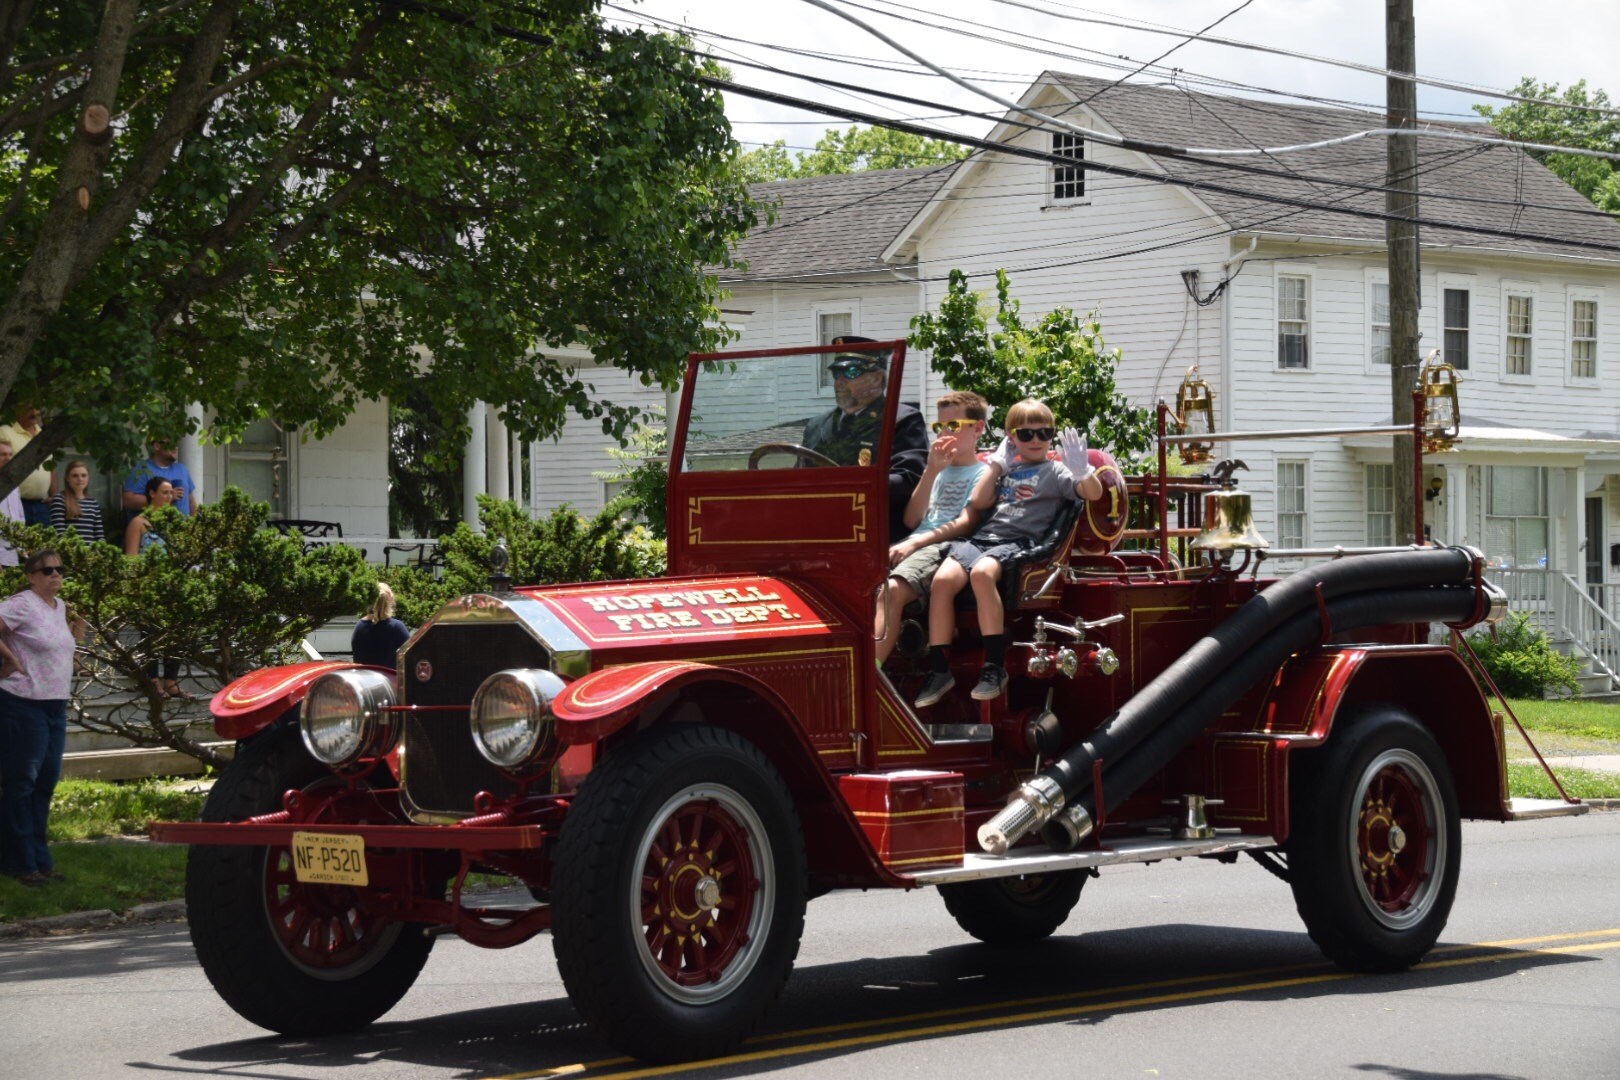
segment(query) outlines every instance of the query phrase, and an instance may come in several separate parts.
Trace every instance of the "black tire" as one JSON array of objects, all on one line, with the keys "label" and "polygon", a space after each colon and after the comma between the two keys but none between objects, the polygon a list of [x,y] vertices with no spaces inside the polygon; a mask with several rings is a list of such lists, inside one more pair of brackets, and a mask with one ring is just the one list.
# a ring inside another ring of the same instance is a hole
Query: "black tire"
[{"label": "black tire", "polygon": [[1312,938],[1331,960],[1354,971],[1396,971],[1416,964],[1435,943],[1447,922],[1459,878],[1461,845],[1458,805],[1448,764],[1432,736],[1419,722],[1398,709],[1380,706],[1367,711],[1335,729],[1325,747],[1300,757],[1291,780],[1291,835],[1287,845],[1290,881],[1298,910]]},{"label": "black tire", "polygon": [[[193,846],[189,854],[186,877],[186,901],[192,941],[203,970],[218,993],[244,1019],[280,1034],[304,1036],[326,1035],[363,1028],[391,1009],[414,984],[434,942],[418,925],[385,920],[366,910],[364,891],[342,886],[301,885],[292,879],[287,847]],[[267,733],[244,745],[210,793],[201,815],[204,821],[224,822],[276,811],[286,789],[307,790],[340,781],[307,754],[296,727]],[[311,960],[324,949],[329,954],[318,964]]]},{"label": "black tire", "polygon": [[552,879],[554,948],[560,975],[576,1008],[600,1035],[621,1051],[649,1061],[676,1062],[715,1056],[733,1047],[761,1020],[787,981],[802,936],[807,888],[803,836],[790,794],[775,768],[756,747],[735,733],[702,725],[678,724],[652,728],[614,752],[592,771],[569,811],[558,843]]},{"label": "black tire", "polygon": [[1050,936],[1062,925],[1076,904],[1089,873],[1080,870],[1008,877],[941,885],[939,891],[947,909],[964,931],[983,942],[994,945],[1013,945],[1037,940]]}]

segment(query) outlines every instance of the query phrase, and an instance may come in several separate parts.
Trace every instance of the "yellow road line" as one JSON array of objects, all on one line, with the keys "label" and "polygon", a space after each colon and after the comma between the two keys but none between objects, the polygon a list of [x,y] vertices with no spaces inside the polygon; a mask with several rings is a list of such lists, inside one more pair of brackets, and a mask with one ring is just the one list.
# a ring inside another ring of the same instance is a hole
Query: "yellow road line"
[{"label": "yellow road line", "polygon": [[[1104,1010],[1119,1010],[1349,980],[1364,977],[1354,972],[1332,971],[1312,975],[1081,1004],[922,1026],[747,1052],[701,1061],[601,1074],[593,1080],[629,1080],[674,1074],[700,1068],[723,1067],[787,1057],[822,1053],[864,1046],[1065,1018]],[[901,1024],[956,1015],[1138,991],[1234,977],[1247,977],[1319,966],[1311,964],[1200,976],[968,1006],[798,1030],[752,1039],[750,1043],[791,1039],[874,1026]],[[1518,949],[1511,946],[1570,940],[1620,936],[1619,928],[1437,947],[1433,954],[1493,948],[1493,953],[1422,962],[1410,970],[1423,971],[1515,959],[1605,951],[1620,947],[1620,941],[1602,941],[1537,949]],[[579,1074],[598,1067],[630,1062],[624,1057],[503,1075],[493,1080],[529,1080]]]}]

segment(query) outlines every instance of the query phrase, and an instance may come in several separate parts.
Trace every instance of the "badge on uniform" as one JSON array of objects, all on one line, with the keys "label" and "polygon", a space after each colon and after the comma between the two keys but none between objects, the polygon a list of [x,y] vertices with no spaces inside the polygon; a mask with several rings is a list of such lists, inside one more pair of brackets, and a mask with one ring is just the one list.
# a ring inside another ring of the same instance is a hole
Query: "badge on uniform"
[{"label": "badge on uniform", "polygon": [[870,448],[863,447],[859,452],[858,457],[858,464],[861,466],[870,466],[872,459],[872,454]]}]

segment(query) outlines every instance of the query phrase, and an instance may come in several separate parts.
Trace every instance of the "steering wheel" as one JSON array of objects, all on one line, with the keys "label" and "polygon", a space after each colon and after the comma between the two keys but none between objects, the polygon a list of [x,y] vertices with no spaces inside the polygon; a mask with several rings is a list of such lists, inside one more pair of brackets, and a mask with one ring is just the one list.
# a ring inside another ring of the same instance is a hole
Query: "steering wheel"
[{"label": "steering wheel", "polygon": [[757,447],[750,455],[747,466],[751,470],[757,470],[764,457],[774,453],[786,453],[815,466],[839,467],[837,462],[818,451],[798,444],[780,443],[768,443]]}]

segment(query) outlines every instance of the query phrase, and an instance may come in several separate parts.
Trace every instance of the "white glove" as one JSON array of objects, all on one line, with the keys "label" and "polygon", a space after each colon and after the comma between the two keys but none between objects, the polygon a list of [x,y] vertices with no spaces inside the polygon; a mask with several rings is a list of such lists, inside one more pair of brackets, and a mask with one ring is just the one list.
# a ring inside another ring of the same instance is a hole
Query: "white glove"
[{"label": "white glove", "polygon": [[1003,475],[1009,474],[1019,461],[1019,455],[1015,446],[1010,437],[1004,436],[1001,442],[989,459],[989,463],[997,467]]},{"label": "white glove", "polygon": [[1062,429],[1059,438],[1063,461],[1077,482],[1082,481],[1095,472],[1095,468],[1091,465],[1087,451],[1087,443],[1084,434],[1071,427]]}]

